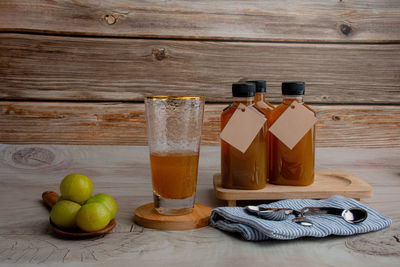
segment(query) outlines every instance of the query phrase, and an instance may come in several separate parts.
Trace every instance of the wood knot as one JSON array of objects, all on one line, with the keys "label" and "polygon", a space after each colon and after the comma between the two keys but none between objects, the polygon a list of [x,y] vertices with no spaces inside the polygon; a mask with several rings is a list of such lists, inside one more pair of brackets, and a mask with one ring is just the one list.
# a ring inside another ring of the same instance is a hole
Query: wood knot
[{"label": "wood knot", "polygon": [[17,151],[13,154],[12,159],[14,163],[35,168],[36,167],[46,166],[52,164],[55,159],[55,156],[53,152],[47,149],[42,148],[38,147],[32,147],[28,148],[25,148]]},{"label": "wood knot", "polygon": [[332,120],[337,121],[341,120],[341,117],[336,115],[333,115],[332,118]]},{"label": "wood knot", "polygon": [[106,24],[112,25],[116,23],[118,17],[115,16],[111,14],[111,15],[108,14],[104,16],[104,20],[108,23]]},{"label": "wood knot", "polygon": [[152,49],[152,56],[156,59],[160,61],[166,58],[167,58],[167,54],[166,49],[162,48],[156,48]]},{"label": "wood knot", "polygon": [[352,32],[352,30],[351,26],[350,26],[346,24],[341,24],[339,27],[341,32],[345,35],[347,36],[348,35]]},{"label": "wood knot", "polygon": [[400,225],[397,221],[388,228],[378,232],[370,233],[367,235],[360,235],[350,239],[346,239],[345,243],[346,247],[354,251],[365,254],[377,256],[389,256],[400,257],[399,235],[400,231]]}]

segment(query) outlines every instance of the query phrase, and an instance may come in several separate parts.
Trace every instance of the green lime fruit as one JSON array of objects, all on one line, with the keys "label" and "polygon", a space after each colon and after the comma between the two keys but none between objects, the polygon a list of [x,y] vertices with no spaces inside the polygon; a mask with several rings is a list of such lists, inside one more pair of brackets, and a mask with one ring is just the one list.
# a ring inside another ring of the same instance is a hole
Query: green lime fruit
[{"label": "green lime fruit", "polygon": [[94,203],[89,203],[82,206],[77,215],[76,220],[76,224],[82,231],[87,232],[94,232],[102,229],[106,227],[109,223],[111,219],[110,213],[108,209],[102,204],[98,202],[92,202]]},{"label": "green lime fruit", "polygon": [[50,217],[52,222],[56,225],[62,228],[68,229],[74,227],[75,225],[76,218],[78,213],[82,206],[72,201],[66,200],[61,200],[56,203],[53,207],[51,211]]},{"label": "green lime fruit", "polygon": [[110,196],[110,195],[103,193],[99,193],[89,198],[86,203],[90,203],[99,202],[103,204],[110,212],[111,219],[115,217],[117,213],[118,207],[117,209],[117,204],[113,197]]},{"label": "green lime fruit", "polygon": [[73,173],[66,176],[62,181],[60,185],[60,191],[63,199],[70,200],[79,203],[84,203],[88,199],[89,199],[93,191],[93,184],[89,177],[84,175],[78,174]]}]

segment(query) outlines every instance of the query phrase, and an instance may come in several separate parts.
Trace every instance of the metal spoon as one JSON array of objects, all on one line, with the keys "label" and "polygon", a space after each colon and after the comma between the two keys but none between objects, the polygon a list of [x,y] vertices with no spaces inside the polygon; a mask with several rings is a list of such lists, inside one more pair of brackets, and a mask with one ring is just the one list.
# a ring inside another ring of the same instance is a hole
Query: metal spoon
[{"label": "metal spoon", "polygon": [[313,222],[309,219],[303,216],[303,214],[301,214],[301,212],[296,211],[295,215],[296,217],[292,219],[292,221],[303,226],[309,227],[313,226]]},{"label": "metal spoon", "polygon": [[367,211],[363,209],[359,208],[353,208],[345,209],[330,207],[306,207],[301,210],[301,214],[303,215],[312,214],[327,214],[336,215],[341,217],[347,222],[353,224],[359,223],[363,221],[367,218]]},{"label": "metal spoon", "polygon": [[288,208],[265,208],[257,206],[246,206],[245,209],[248,213],[252,214],[264,219],[278,221],[285,220],[292,214],[296,216],[296,217],[292,219],[292,221],[298,224],[305,226],[311,226],[313,225],[312,221],[302,215],[299,211]]},{"label": "metal spoon", "polygon": [[254,214],[261,218],[269,220],[279,221],[287,219],[289,215],[293,213],[293,209],[283,208],[265,208],[257,206],[253,206],[249,205],[251,206],[246,206],[245,208],[248,213]]}]

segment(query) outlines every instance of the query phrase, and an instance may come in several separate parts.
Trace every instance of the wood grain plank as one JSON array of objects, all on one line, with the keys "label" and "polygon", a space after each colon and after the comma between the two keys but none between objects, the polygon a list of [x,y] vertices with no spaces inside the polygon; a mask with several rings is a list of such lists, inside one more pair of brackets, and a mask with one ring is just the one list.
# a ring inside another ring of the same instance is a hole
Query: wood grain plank
[{"label": "wood grain plank", "polygon": [[[126,145],[147,145],[146,124],[144,113],[144,104],[140,103],[80,103],[58,102],[16,102],[2,101],[0,105],[0,143],[8,143],[25,144],[29,143],[74,144],[103,144]],[[311,105],[317,112],[318,122],[317,127],[317,147],[400,147],[400,106],[354,105]],[[203,129],[202,144],[219,145],[219,116],[225,105],[217,104],[207,104],[205,110],[205,115]]]},{"label": "wood grain plank", "polygon": [[400,104],[400,44],[388,45],[301,44],[230,42],[186,41],[100,38],[81,38],[11,34],[0,34],[0,99],[21,99],[142,101],[144,95],[158,94],[205,95],[208,102],[229,102],[231,94],[231,83],[243,78],[254,79],[266,79],[269,83],[269,99],[273,102],[280,102],[280,82],[290,80],[302,80],[307,82],[306,98],[309,103],[389,103]]},{"label": "wood grain plank", "polygon": [[87,35],[110,36],[147,37],[227,39],[287,41],[298,41],[391,42],[400,40],[400,2],[393,0],[385,0],[321,1],[317,0],[295,1],[286,0],[282,1],[263,0],[253,1],[231,1],[227,0],[215,1],[210,0],[194,1],[175,0],[171,1],[140,1],[118,0],[97,1],[83,0],[79,1],[15,0],[13,1],[0,1],[0,31],[21,31]]}]

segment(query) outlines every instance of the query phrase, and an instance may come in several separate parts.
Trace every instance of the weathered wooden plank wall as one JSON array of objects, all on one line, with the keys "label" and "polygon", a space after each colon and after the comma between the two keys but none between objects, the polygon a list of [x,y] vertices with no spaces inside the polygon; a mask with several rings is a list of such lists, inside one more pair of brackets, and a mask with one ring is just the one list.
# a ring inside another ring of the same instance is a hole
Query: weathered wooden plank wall
[{"label": "weathered wooden plank wall", "polygon": [[[63,144],[67,143],[74,144],[114,144],[139,145],[146,144],[146,140],[144,104],[118,103],[113,103],[31,102],[24,102],[2,101],[0,105],[0,124],[2,128],[0,132],[0,140],[6,140],[11,138],[17,143],[40,143]],[[397,106],[375,105],[370,106],[362,105],[311,105],[318,113],[318,120],[317,128],[319,139],[317,143],[321,146],[364,146],[377,147],[398,145],[400,128],[400,110]],[[202,141],[207,144],[218,144],[219,124],[219,117],[221,110],[227,105],[219,104],[206,105]]]},{"label": "weathered wooden plank wall", "polygon": [[270,43],[226,42],[127,39],[70,37],[11,34],[2,34],[0,38],[0,50],[8,53],[0,69],[3,79],[0,97],[9,99],[142,101],[143,95],[172,93],[185,94],[205,94],[209,102],[226,102],[231,94],[231,83],[245,77],[252,78],[263,77],[269,81],[270,100],[278,102],[281,94],[279,88],[281,81],[293,79],[305,80],[307,84],[307,102],[319,103],[400,103],[400,94],[392,92],[400,92],[396,79],[400,79],[400,50],[397,44],[385,45],[370,44],[356,45],[332,44],[292,44]]},{"label": "weathered wooden plank wall", "polygon": [[207,104],[203,136],[203,144],[218,144],[219,113],[230,100],[230,84],[242,78],[265,79],[269,82],[269,99],[276,104],[280,101],[280,82],[287,80],[303,80],[307,82],[306,99],[318,112],[317,146],[400,146],[400,1],[366,1],[264,1],[130,1],[126,0],[108,1],[74,1],[16,0],[0,2],[0,143],[113,144],[146,144],[143,96],[153,94],[200,94],[206,96]]}]

